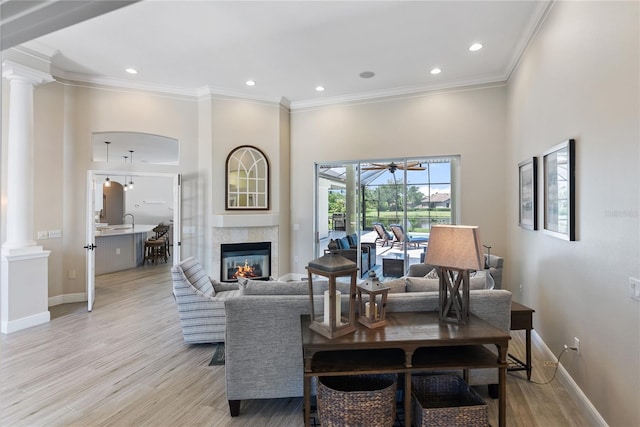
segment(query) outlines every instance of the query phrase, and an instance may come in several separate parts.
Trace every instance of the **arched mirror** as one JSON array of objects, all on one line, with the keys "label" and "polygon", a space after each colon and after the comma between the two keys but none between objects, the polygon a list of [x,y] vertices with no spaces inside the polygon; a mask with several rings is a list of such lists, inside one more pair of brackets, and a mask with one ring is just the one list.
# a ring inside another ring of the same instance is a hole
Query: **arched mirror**
[{"label": "arched mirror", "polygon": [[262,151],[255,147],[249,146],[240,146],[233,150],[227,158],[226,165],[226,210],[264,210],[269,209],[269,166],[267,158]]}]

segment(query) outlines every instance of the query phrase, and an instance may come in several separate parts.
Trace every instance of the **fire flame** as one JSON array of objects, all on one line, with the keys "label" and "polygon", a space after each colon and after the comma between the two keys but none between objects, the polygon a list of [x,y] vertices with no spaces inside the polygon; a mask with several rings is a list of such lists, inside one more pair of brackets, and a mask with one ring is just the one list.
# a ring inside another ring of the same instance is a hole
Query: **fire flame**
[{"label": "fire flame", "polygon": [[236,272],[233,276],[233,278],[237,278],[241,277],[245,278],[250,277],[257,277],[257,276],[254,272],[254,271],[253,267],[249,266],[247,261],[246,259],[244,265],[240,266],[237,266],[237,270]]}]

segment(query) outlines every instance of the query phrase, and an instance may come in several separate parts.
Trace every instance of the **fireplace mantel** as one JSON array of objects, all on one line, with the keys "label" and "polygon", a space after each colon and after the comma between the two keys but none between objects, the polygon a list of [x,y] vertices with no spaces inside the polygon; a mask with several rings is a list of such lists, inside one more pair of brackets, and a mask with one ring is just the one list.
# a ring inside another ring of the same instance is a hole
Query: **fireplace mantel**
[{"label": "fireplace mantel", "polygon": [[267,227],[279,225],[279,213],[265,213],[257,214],[216,214],[212,215],[212,223],[213,227],[225,228],[232,227]]}]

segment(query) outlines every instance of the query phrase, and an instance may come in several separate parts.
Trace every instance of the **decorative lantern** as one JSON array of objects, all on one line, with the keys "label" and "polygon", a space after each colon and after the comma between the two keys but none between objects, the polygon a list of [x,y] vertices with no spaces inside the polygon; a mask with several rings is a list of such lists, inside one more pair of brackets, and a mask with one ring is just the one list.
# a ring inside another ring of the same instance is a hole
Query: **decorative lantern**
[{"label": "decorative lantern", "polygon": [[359,311],[358,322],[371,329],[386,325],[385,315],[386,315],[387,296],[390,288],[382,285],[376,276],[374,271],[371,271],[367,280],[363,283],[357,286],[357,296],[359,303]]},{"label": "decorative lantern", "polygon": [[482,252],[478,226],[433,225],[430,234],[429,246],[424,263],[439,266],[439,314],[440,320],[453,323],[464,324],[468,322],[469,316],[469,270],[482,270],[484,266],[484,257]]},{"label": "decorative lantern", "polygon": [[[330,339],[339,337],[355,331],[355,309],[357,264],[337,254],[330,253],[308,263],[307,267],[308,275],[311,320],[310,329]],[[328,289],[325,293],[324,304],[324,314],[322,318],[316,317],[314,307],[313,274],[320,276],[327,277],[329,281]],[[349,311],[344,317],[341,312],[340,292],[336,291],[336,277],[350,276],[349,299]]]}]

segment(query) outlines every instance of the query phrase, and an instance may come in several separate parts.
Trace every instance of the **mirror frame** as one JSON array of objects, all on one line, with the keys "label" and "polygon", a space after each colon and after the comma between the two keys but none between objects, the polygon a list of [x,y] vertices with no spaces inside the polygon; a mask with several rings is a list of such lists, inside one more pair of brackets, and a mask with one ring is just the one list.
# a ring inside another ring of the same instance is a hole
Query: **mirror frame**
[{"label": "mirror frame", "polygon": [[[265,154],[258,148],[250,145],[242,145],[232,150],[227,157],[225,164],[225,210],[268,210],[270,206],[270,192],[269,161]],[[244,191],[240,191],[240,184],[243,184]]]}]

